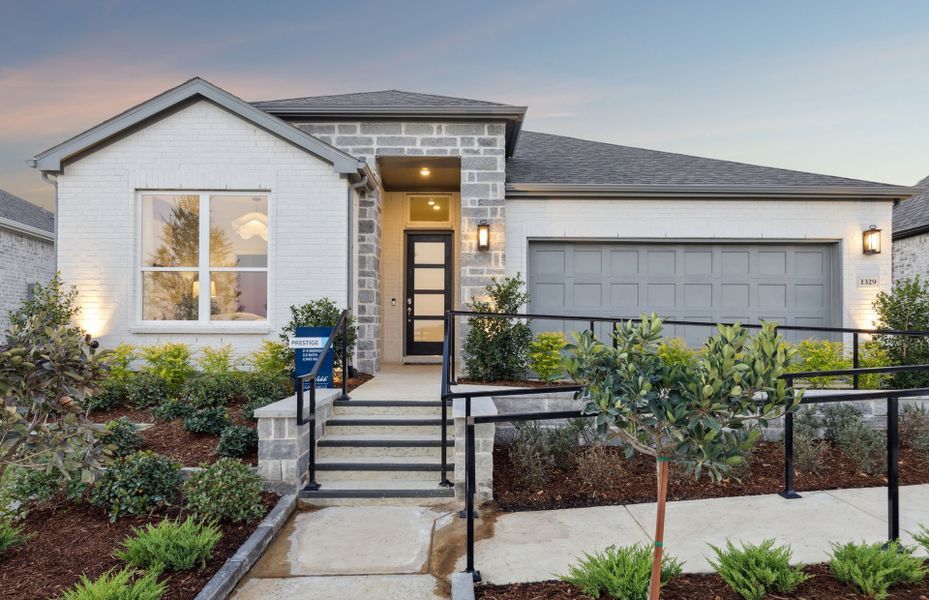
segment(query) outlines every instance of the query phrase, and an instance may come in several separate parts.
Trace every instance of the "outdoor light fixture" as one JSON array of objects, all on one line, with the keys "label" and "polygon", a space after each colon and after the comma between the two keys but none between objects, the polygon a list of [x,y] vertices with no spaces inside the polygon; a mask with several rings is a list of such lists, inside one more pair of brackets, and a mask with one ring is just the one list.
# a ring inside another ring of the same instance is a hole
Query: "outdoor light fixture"
[{"label": "outdoor light fixture", "polygon": [[430,169],[426,167],[422,167],[419,172],[421,176],[429,176],[431,173]]},{"label": "outdoor light fixture", "polygon": [[881,253],[881,229],[878,229],[875,225],[871,225],[868,229],[863,232],[863,253],[868,255]]},{"label": "outdoor light fixture", "polygon": [[478,225],[478,250],[485,251],[489,249],[489,244],[490,226],[486,220],[481,220]]}]

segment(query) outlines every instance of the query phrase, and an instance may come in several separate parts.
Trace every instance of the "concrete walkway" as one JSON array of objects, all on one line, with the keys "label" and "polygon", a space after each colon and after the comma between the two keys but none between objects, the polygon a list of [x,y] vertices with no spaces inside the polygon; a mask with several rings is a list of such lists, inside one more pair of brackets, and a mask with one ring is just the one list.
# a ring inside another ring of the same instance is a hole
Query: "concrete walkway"
[{"label": "concrete walkway", "polygon": [[[800,500],[786,500],[776,495],[738,497],[672,502],[668,503],[665,547],[667,552],[684,562],[686,572],[710,572],[706,556],[712,553],[707,544],[723,545],[727,539],[757,543],[767,538],[791,545],[796,562],[813,563],[827,560],[831,542],[864,541],[885,541],[887,533],[887,488],[804,492]],[[498,584],[546,580],[566,571],[576,557],[608,546],[650,542],[654,527],[655,503],[631,505],[499,514],[495,516],[492,536],[476,541],[475,554],[477,568],[486,582]],[[904,543],[913,544],[910,531],[917,531],[920,524],[929,525],[929,485],[901,486],[901,533]],[[462,557],[456,565],[456,572],[465,568]]]}]

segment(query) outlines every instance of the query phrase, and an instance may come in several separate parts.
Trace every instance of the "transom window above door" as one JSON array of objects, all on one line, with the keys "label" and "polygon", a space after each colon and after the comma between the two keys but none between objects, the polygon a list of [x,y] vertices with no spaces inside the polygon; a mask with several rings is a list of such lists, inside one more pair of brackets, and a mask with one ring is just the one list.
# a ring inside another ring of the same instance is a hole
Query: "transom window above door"
[{"label": "transom window above door", "polygon": [[224,192],[147,192],[139,194],[139,317],[142,322],[163,321],[209,323],[236,321],[263,321],[267,319],[269,218],[267,194]]},{"label": "transom window above door", "polygon": [[412,223],[446,223],[450,221],[450,211],[451,197],[447,195],[409,195],[409,221]]}]

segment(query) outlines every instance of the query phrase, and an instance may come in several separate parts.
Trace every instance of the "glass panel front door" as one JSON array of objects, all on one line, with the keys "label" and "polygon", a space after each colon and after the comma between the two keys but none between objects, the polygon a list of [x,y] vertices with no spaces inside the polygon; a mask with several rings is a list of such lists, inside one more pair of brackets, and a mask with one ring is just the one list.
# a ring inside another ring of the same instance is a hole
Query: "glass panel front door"
[{"label": "glass panel front door", "polygon": [[451,309],[452,233],[407,233],[406,306],[406,355],[441,355],[444,329],[444,312]]}]

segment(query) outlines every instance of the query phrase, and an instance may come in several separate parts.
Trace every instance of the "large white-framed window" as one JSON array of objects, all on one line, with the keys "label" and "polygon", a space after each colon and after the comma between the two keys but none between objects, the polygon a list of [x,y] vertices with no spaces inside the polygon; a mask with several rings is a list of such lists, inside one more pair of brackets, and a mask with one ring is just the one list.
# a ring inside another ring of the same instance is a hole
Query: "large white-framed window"
[{"label": "large white-framed window", "polygon": [[220,325],[232,322],[266,322],[268,317],[268,252],[270,232],[268,214],[269,195],[265,193],[214,191],[140,191],[138,195],[138,320],[144,324],[160,322],[197,325]]}]

